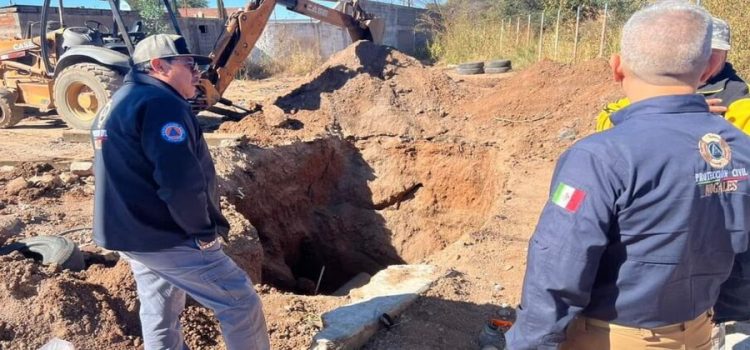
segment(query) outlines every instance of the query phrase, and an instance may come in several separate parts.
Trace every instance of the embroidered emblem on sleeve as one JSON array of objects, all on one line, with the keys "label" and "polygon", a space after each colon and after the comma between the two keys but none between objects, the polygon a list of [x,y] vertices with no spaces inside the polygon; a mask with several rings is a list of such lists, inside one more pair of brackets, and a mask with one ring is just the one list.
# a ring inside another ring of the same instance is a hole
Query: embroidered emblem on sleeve
[{"label": "embroidered emblem on sleeve", "polygon": [[574,213],[578,210],[584,199],[586,194],[584,191],[575,188],[564,183],[560,182],[557,187],[552,197],[551,201],[555,204],[565,209],[570,212]]},{"label": "embroidered emblem on sleeve", "polygon": [[186,138],[187,134],[185,129],[182,125],[178,123],[171,122],[164,125],[161,130],[161,134],[162,138],[168,142],[173,143],[179,143],[183,142]]},{"label": "embroidered emblem on sleeve", "polygon": [[739,191],[742,183],[748,180],[750,176],[746,167],[736,168],[726,168],[732,159],[732,151],[728,143],[720,136],[716,134],[710,133],[702,136],[698,143],[700,153],[703,159],[713,170],[695,173],[695,181],[699,188],[702,197],[727,194]]},{"label": "embroidered emblem on sleeve", "polygon": [[102,149],[103,144],[107,139],[107,130],[105,129],[99,129],[97,130],[92,130],[92,136],[94,144],[94,149],[98,150]]}]

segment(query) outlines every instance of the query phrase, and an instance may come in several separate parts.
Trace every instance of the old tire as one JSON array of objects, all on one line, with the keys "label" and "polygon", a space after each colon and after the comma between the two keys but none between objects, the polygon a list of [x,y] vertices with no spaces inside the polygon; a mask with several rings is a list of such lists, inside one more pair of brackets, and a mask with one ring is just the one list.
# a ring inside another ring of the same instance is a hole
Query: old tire
[{"label": "old tire", "polygon": [[24,118],[24,113],[23,108],[19,107],[15,104],[16,94],[11,91],[4,89],[0,89],[0,128],[8,128],[14,126]]},{"label": "old tire", "polygon": [[501,67],[499,68],[485,68],[485,73],[488,74],[495,74],[504,73],[509,71],[512,69],[509,67]]},{"label": "old tire", "polygon": [[462,63],[458,65],[458,69],[483,69],[485,66],[484,62],[465,62],[467,63]]},{"label": "old tire", "polygon": [[494,68],[511,67],[511,61],[509,60],[493,60],[485,63],[485,68]]},{"label": "old tire", "polygon": [[472,75],[485,73],[483,68],[460,68],[460,67],[456,69],[456,72],[461,75]]},{"label": "old tire", "polygon": [[108,102],[112,95],[122,84],[122,75],[111,69],[94,63],[79,63],[66,68],[55,78],[53,97],[58,113],[69,126],[78,129],[90,129],[97,112]]},{"label": "old tire", "polygon": [[37,236],[24,239],[0,248],[0,255],[4,255],[14,251],[19,251],[28,257],[32,257],[36,260],[41,259],[42,264],[58,264],[63,268],[75,271],[80,271],[85,269],[85,263],[82,254],[75,243],[66,237],[56,236]]}]

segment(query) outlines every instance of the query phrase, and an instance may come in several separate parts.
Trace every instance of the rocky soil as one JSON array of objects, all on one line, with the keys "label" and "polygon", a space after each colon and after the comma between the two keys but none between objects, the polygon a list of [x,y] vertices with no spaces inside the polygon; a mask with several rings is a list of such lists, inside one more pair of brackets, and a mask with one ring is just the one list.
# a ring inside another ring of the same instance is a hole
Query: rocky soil
[{"label": "rocky soil", "polygon": [[[320,314],[349,302],[349,297],[327,296],[359,272],[372,274],[390,264],[429,263],[438,266],[445,275],[388,330],[382,330],[366,345],[366,349],[473,349],[486,317],[509,311],[519,300],[527,242],[546,197],[554,161],[564,149],[593,130],[595,113],[607,102],[619,96],[618,86],[610,82],[606,62],[592,61],[573,66],[543,61],[525,70],[491,79],[463,78],[420,64],[417,60],[391,49],[360,41],[336,55],[314,73],[293,82],[286,81],[271,96],[255,101],[262,109],[238,122],[225,122],[218,127],[221,132],[245,135],[242,140],[211,149],[221,178],[222,205],[233,226],[226,250],[252,276],[263,302],[274,349],[305,349],[320,326]],[[44,266],[15,252],[0,259],[0,349],[35,349],[55,337],[74,343],[79,349],[132,349],[141,346],[134,281],[125,262],[91,244],[90,233],[94,180],[90,173],[42,162],[30,162],[0,168],[0,237],[11,242],[27,236],[61,233],[78,243],[86,254],[87,270],[68,272],[56,266]],[[188,344],[194,349],[222,349],[221,336],[211,312],[190,300],[182,318]],[[254,91],[253,82],[235,82],[229,98],[249,101]],[[313,296],[323,265],[325,269],[318,295]]]}]

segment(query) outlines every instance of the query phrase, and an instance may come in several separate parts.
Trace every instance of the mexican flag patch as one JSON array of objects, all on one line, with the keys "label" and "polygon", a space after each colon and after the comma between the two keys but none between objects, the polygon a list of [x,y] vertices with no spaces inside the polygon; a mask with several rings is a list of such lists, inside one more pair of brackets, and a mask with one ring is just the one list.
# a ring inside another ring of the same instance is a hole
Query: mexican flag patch
[{"label": "mexican flag patch", "polygon": [[560,182],[557,187],[551,199],[553,203],[571,212],[576,212],[580,206],[586,194],[584,191],[575,188],[564,183]]}]

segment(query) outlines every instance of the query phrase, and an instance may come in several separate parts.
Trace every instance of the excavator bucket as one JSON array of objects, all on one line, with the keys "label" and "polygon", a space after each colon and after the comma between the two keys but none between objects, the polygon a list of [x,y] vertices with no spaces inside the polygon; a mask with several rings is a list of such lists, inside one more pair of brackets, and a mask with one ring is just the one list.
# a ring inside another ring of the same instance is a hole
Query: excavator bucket
[{"label": "excavator bucket", "polygon": [[364,23],[371,38],[373,42],[379,44],[383,44],[383,42],[385,31],[385,21],[380,18],[372,18],[374,19],[366,20]]}]

